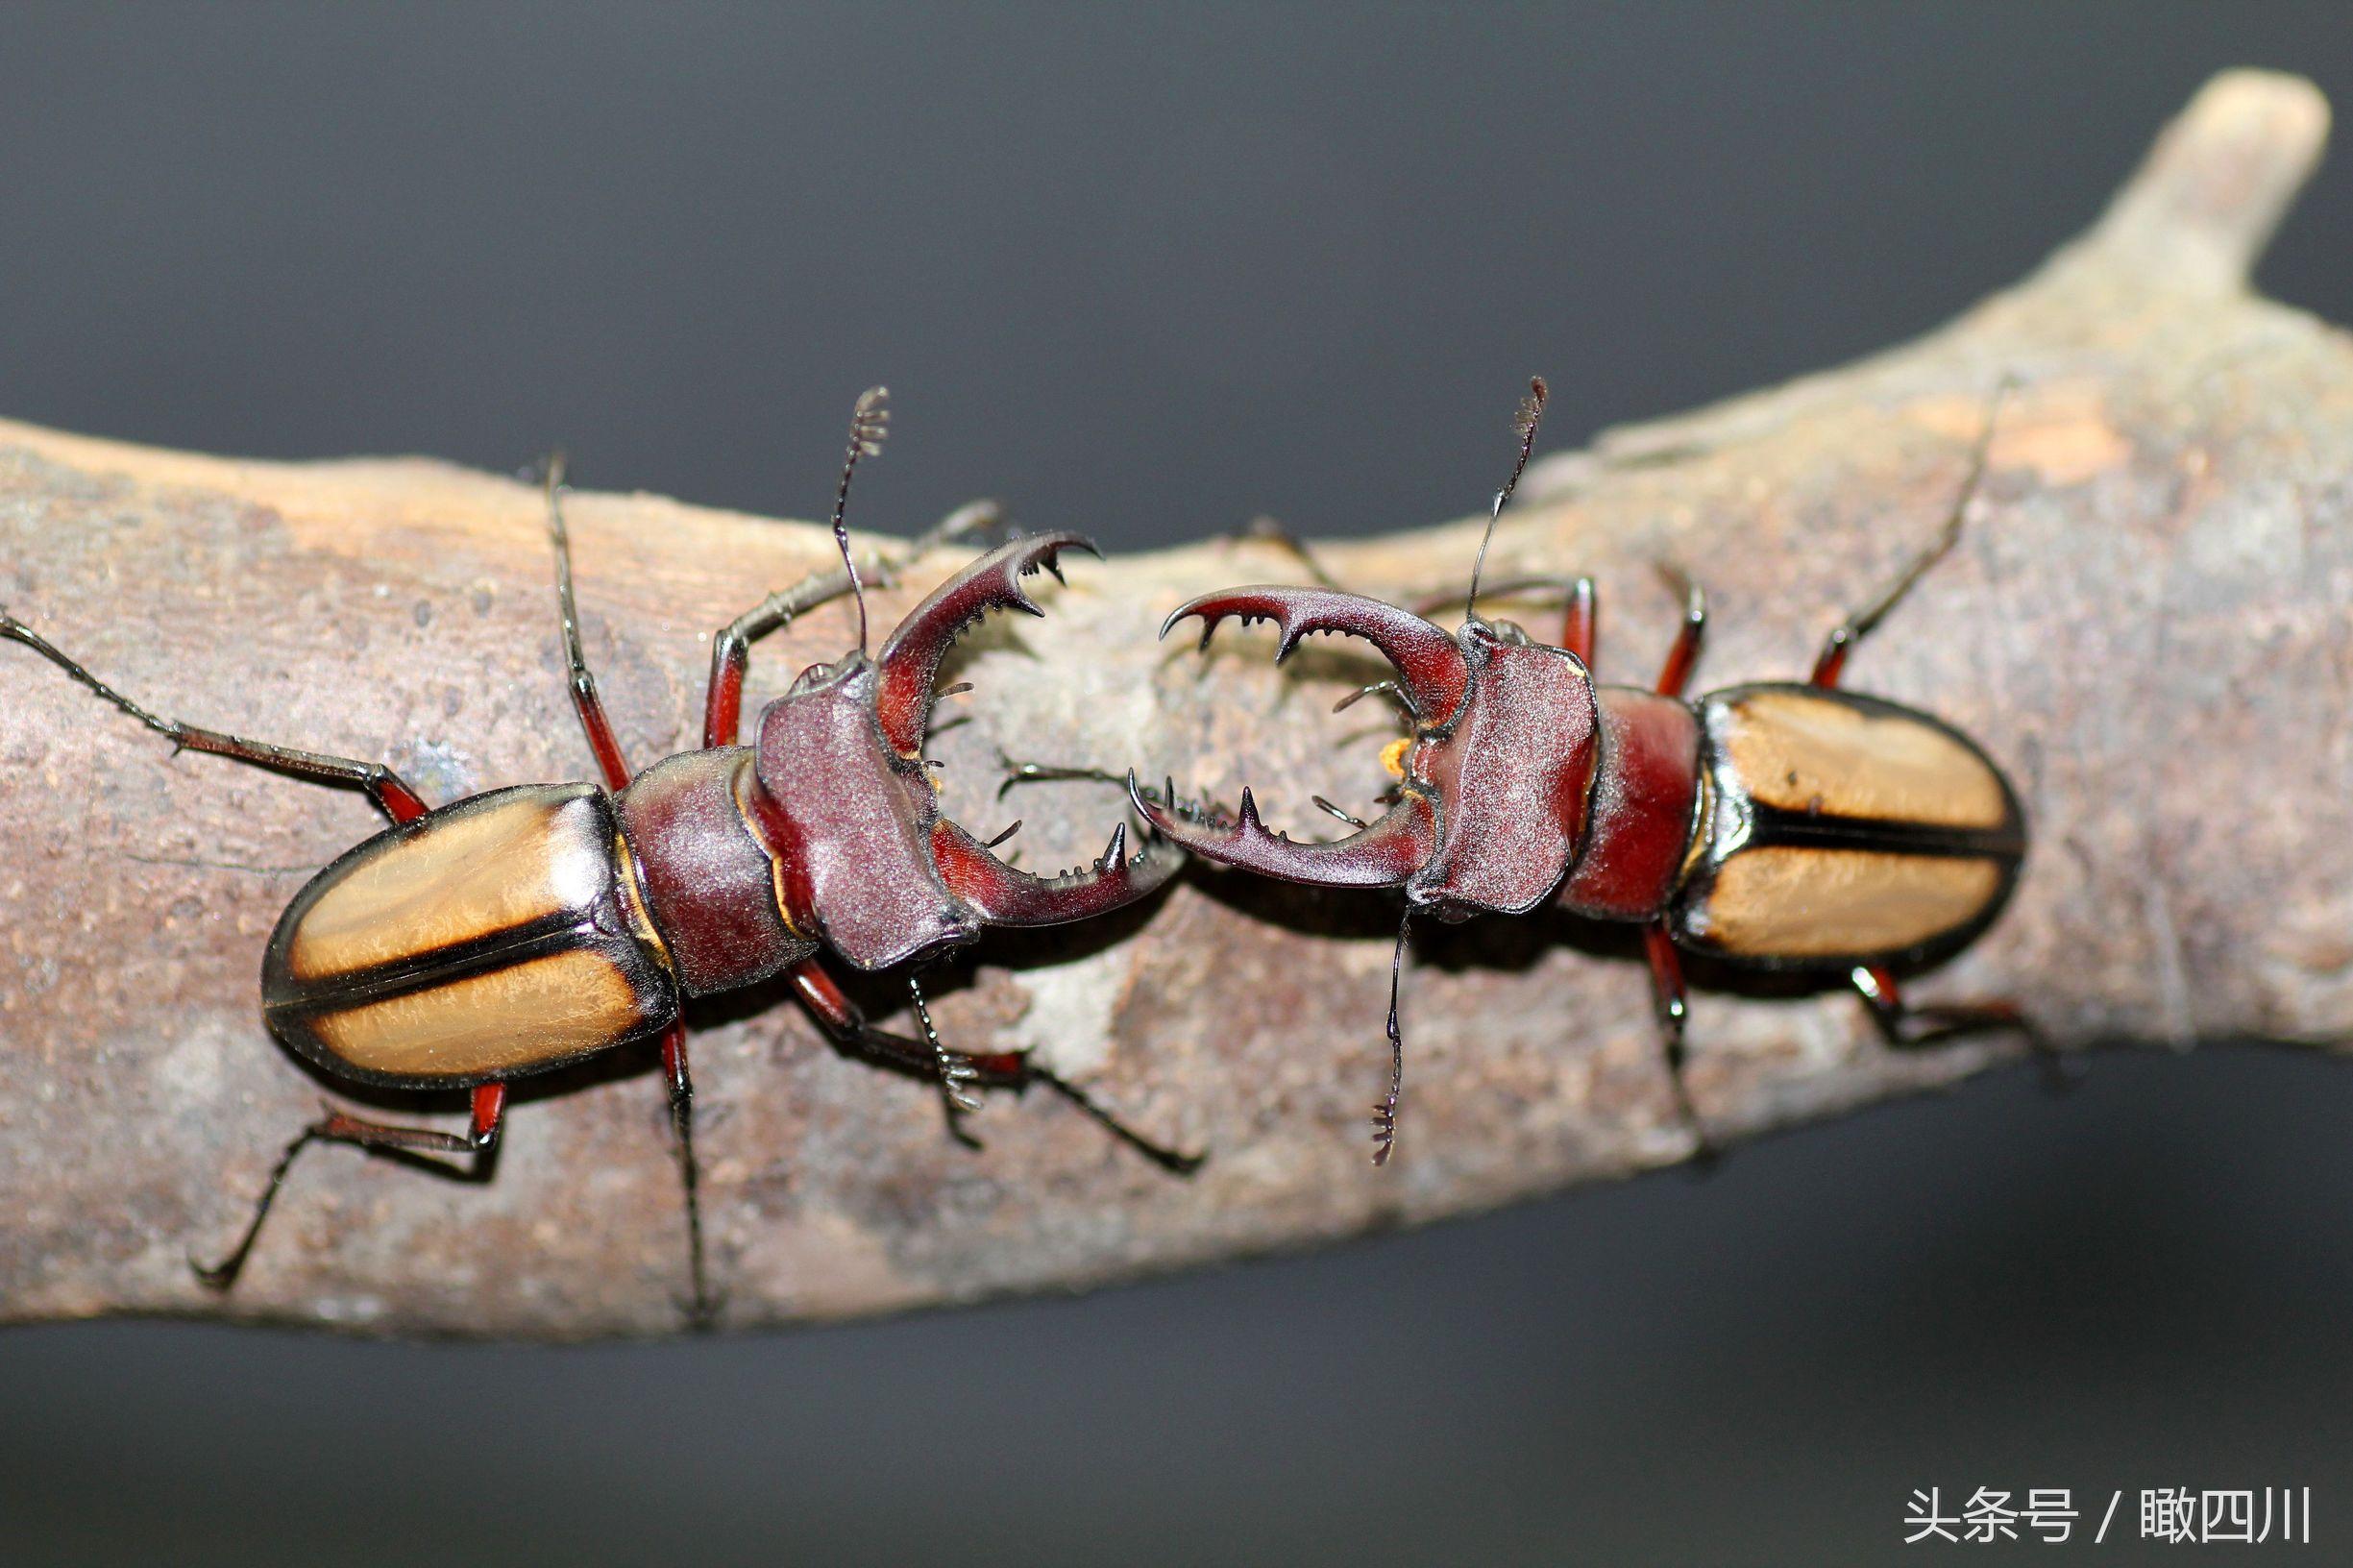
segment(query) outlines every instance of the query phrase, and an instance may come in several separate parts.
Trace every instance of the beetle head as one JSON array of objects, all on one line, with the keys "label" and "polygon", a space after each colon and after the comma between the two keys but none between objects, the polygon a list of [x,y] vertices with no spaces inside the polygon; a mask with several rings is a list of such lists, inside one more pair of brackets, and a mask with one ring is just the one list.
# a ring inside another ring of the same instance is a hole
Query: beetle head
[{"label": "beetle head", "polygon": [[1179,869],[1182,853],[1156,837],[1130,858],[1126,823],[1117,825],[1101,859],[1057,878],[1040,878],[1007,865],[942,812],[922,751],[940,663],[958,636],[993,608],[1043,614],[1023,589],[1021,577],[1056,568],[1062,550],[1095,550],[1076,533],[1051,533],[1017,539],[988,552],[936,590],[900,624],[876,658],[861,650],[806,671],[761,716],[750,814],[776,863],[780,901],[791,922],[822,938],[846,962],[870,971],[969,943],[989,924],[1045,925],[1104,914],[1148,894]]},{"label": "beetle head", "polygon": [[1409,612],[1369,598],[1316,588],[1251,587],[1204,596],[1178,608],[1163,630],[1190,616],[1202,620],[1204,648],[1225,619],[1274,621],[1279,628],[1278,663],[1311,634],[1337,632],[1369,641],[1390,661],[1413,728],[1393,770],[1397,799],[1385,815],[1352,835],[1332,843],[1303,843],[1263,827],[1251,791],[1243,790],[1238,813],[1185,811],[1136,791],[1133,802],[1159,832],[1206,859],[1293,881],[1331,887],[1403,887],[1411,905],[1453,919],[1478,911],[1519,912],[1540,901],[1565,874],[1584,824],[1595,772],[1597,713],[1591,683],[1582,664],[1567,652],[1532,643],[1515,628],[1470,620],[1456,636]]}]

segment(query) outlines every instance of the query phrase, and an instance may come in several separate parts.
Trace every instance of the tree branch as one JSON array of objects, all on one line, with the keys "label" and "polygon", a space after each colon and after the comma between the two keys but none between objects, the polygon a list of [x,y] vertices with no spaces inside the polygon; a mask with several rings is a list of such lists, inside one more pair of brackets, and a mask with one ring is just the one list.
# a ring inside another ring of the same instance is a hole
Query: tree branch
[{"label": "tree branch", "polygon": [[[2067,1044],[2257,1036],[2335,1044],[2353,1032],[2353,658],[2343,624],[2353,580],[2353,346],[2335,329],[2245,292],[2245,271],[2319,154],[2327,113],[2307,83],[2241,72],[2205,89],[2096,228],[2029,280],[1915,344],[1542,463],[1497,537],[1489,576],[1590,570],[1605,592],[1604,678],[1640,678],[1664,653],[1679,609],[1654,562],[1694,570],[1716,606],[1706,672],[1717,682],[1802,674],[1818,637],[1938,527],[1995,380],[2017,376],[1971,531],[1851,666],[1851,683],[1949,716],[2014,771],[2037,836],[2016,903],[1974,950],[1912,988],[1924,999],[2016,994]],[[1108,1280],[1421,1221],[1686,1158],[1654,1041],[1646,977],[1623,933],[1546,917],[1424,933],[1408,977],[1409,1079],[1398,1161],[1370,1168],[1365,1115],[1382,1083],[1390,906],[1198,872],[1132,919],[984,946],[935,999],[940,1028],[964,1049],[1028,1048],[1155,1134],[1213,1154],[1189,1182],[1153,1169],[1048,1093],[989,1104],[976,1154],[944,1138],[933,1090],[839,1056],[779,992],[697,1012],[706,1208],[730,1326],[827,1318]],[[13,1071],[0,1105],[0,1316],[19,1320],[142,1311],[291,1319],[372,1331],[563,1337],[677,1329],[683,1227],[658,1075],[643,1056],[521,1085],[497,1179],[467,1188],[334,1147],[309,1155],[235,1295],[208,1296],[184,1261],[232,1238],[275,1155],[327,1090],[263,1034],[255,983],[262,943],[306,872],[377,827],[362,800],[163,745],[17,648],[0,646],[0,1025]],[[434,798],[591,772],[566,701],[540,502],[529,486],[416,459],[290,466],[176,454],[0,424],[0,600],[149,706],[194,723],[391,763]],[[1320,649],[1275,672],[1262,646],[1225,638],[1208,658],[1152,641],[1157,615],[1201,589],[1295,575],[1262,544],[1213,544],[1077,569],[1043,619],[967,644],[968,722],[938,737],[952,810],[985,834],[1018,813],[1033,867],[1093,853],[1117,806],[1100,786],[1056,785],[998,805],[993,752],[1173,774],[1223,796],[1261,781],[1270,821],[1311,832],[1311,793],[1362,805],[1379,787],[1377,720],[1324,711],[1363,667]],[[639,497],[580,495],[571,508],[589,655],[628,751],[641,763],[695,743],[709,631],[829,555],[823,533]],[[1970,1075],[2013,1048],[1990,1041],[1899,1056],[1881,1047],[1851,995],[1770,996],[1713,987],[1694,998],[1692,1089],[1714,1133],[1729,1141]],[[1393,597],[1463,583],[1476,522],[1322,551],[1343,581]],[[754,656],[762,690],[846,645],[846,614],[822,611]],[[957,562],[937,554],[878,598],[882,625]]]}]

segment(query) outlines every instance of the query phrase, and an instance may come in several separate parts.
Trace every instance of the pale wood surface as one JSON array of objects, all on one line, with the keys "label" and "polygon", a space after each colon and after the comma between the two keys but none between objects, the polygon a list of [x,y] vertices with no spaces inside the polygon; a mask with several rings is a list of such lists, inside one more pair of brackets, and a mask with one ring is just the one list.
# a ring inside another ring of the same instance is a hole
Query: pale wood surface
[{"label": "pale wood surface", "polygon": [[[2015,905],[1983,943],[1913,988],[1922,998],[2015,993],[2068,1045],[2259,1036],[2334,1045],[2353,1035],[2353,348],[2340,330],[2248,293],[2245,272],[2320,153],[2327,108],[2300,80],[2240,73],[2202,92],[2097,226],[2035,276],[1913,345],[1542,461],[1498,538],[1493,573],[1591,571],[1601,579],[1605,678],[1645,679],[1672,636],[1678,607],[1652,564],[1672,557],[1702,577],[1716,610],[1700,686],[1802,674],[1822,633],[1938,526],[1995,380],[2018,377],[1968,536],[1851,667],[1850,685],[1927,707],[1970,731],[2013,772],[2037,837]],[[1398,1161],[1367,1164],[1393,907],[1198,872],[1132,919],[984,946],[936,999],[939,1023],[964,1048],[1031,1047],[1160,1135],[1213,1154],[1190,1182],[1155,1171],[1044,1093],[990,1105],[978,1155],[947,1141],[930,1090],[839,1057],[782,995],[751,995],[696,1014],[709,1223],[731,1327],[825,1318],[1091,1283],[1416,1222],[1686,1158],[1657,1059],[1645,974],[1622,934],[1547,917],[1429,933],[1409,978],[1409,1084]],[[206,1294],[184,1262],[231,1239],[276,1152],[328,1092],[260,1029],[255,982],[263,940],[304,875],[377,826],[363,800],[163,746],[17,647],[0,644],[0,1027],[12,1070],[0,1105],[0,1318],[156,1311],[295,1320],[368,1331],[561,1337],[676,1330],[684,1260],[658,1074],[639,1057],[525,1087],[492,1184],[440,1183],[342,1148],[311,1154],[235,1295]],[[172,453],[0,423],[0,601],[159,711],[294,745],[387,760],[434,799],[591,771],[566,701],[539,500],[526,485],[417,458],[290,465]],[[992,750],[1175,774],[1224,796],[1253,781],[1273,823],[1318,832],[1311,792],[1360,806],[1379,786],[1377,717],[1324,712],[1366,665],[1329,644],[1274,672],[1263,641],[1225,634],[1209,659],[1152,640],[1160,614],[1198,590],[1294,576],[1265,546],[1214,544],[1075,568],[1042,621],[1003,624],[967,644],[970,723],[939,736],[953,810],[985,836],[1018,813],[1030,867],[1050,870],[1098,849],[1115,806],[1099,788],[1062,785],[997,805]],[[579,495],[571,508],[589,652],[627,749],[641,763],[696,742],[710,630],[828,555],[823,533],[643,496]],[[2008,1053],[1991,1042],[1900,1057],[1881,1048],[1851,996],[1789,999],[1702,990],[1693,1004],[1693,1088],[1727,1142],[1966,1076]],[[1469,521],[1323,552],[1352,586],[1403,597],[1463,580],[1478,528]],[[754,699],[850,636],[846,613],[823,611],[754,655]],[[876,600],[883,625],[957,560],[939,554]]]}]

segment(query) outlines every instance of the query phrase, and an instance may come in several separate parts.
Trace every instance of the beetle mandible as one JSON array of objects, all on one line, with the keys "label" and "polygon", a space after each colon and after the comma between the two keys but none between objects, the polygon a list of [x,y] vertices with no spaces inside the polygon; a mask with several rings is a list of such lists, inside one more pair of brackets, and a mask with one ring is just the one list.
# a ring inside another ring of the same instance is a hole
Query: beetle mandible
[{"label": "beetle mandible", "polygon": [[[631,1042],[658,1038],[685,1188],[694,1315],[714,1312],[703,1258],[683,1000],[783,975],[819,1021],[853,1054],[941,1082],[952,1126],[978,1088],[1046,1084],[1159,1163],[1181,1172],[1196,1164],[1132,1132],[1082,1090],[1014,1052],[968,1057],[943,1046],[909,970],[921,1043],[870,1026],[819,960],[825,950],[862,971],[914,966],[973,942],[987,925],[1049,925],[1111,912],[1148,894],[1181,865],[1182,853],[1149,832],[1132,858],[1123,821],[1094,864],[1048,880],[1011,868],[951,820],[942,814],[923,750],[941,661],[958,635],[993,609],[1042,614],[1019,580],[1093,545],[1066,531],[1017,538],[986,552],[919,603],[870,657],[864,591],[844,523],[851,477],[887,434],[887,392],[878,386],[858,398],[832,518],[843,565],[770,597],[716,635],[701,747],[630,772],[584,660],[575,606],[559,459],[549,461],[547,502],[571,696],[603,782],[501,788],[434,809],[386,766],[274,746],[157,716],[111,688],[21,622],[0,611],[0,635],[31,648],[95,694],[176,745],[366,792],[394,825],[343,854],[306,884],[280,919],[262,962],[263,1014],[278,1039],[329,1073],[376,1087],[471,1090],[471,1124],[464,1134],[381,1123],[332,1108],[286,1145],[233,1250],[197,1275],[221,1290],[236,1281],[293,1163],[314,1141],[472,1157],[478,1177],[500,1139],[509,1082]],[[844,593],[857,600],[859,646],[837,662],[810,666],[759,716],[756,745],[737,744],[748,646]],[[959,535],[954,517],[915,547]]]},{"label": "beetle mandible", "polygon": [[1517,462],[1493,502],[1459,631],[1451,635],[1414,612],[1330,586],[1251,586],[1204,595],[1178,607],[1161,629],[1199,617],[1204,649],[1228,617],[1279,626],[1278,663],[1311,633],[1344,633],[1368,641],[1393,664],[1397,678],[1360,690],[1395,696],[1411,728],[1383,755],[1394,780],[1387,813],[1368,823],[1319,798],[1315,804],[1359,829],[1336,843],[1302,843],[1265,828],[1247,787],[1233,813],[1129,787],[1135,808],[1162,833],[1204,859],[1303,884],[1405,891],[1385,1023],[1392,1063],[1386,1096],[1374,1109],[1375,1164],[1392,1152],[1404,1059],[1397,992],[1412,919],[1528,913],[1549,899],[1580,917],[1640,923],[1677,1109],[1703,1154],[1710,1149],[1683,1079],[1686,1001],[1679,947],[1752,968],[1845,975],[1890,1043],[1916,1045],[1987,1029],[2016,1029],[2039,1049],[2042,1038],[2013,1001],[1906,1008],[1896,970],[1956,950],[1991,923],[2011,892],[2027,844],[2022,813],[2007,777],[1970,738],[1924,712],[1839,687],[1850,652],[1953,547],[1985,471],[2001,390],[1994,395],[1955,503],[1936,534],[1882,594],[1828,633],[1807,681],[1752,683],[1683,698],[1706,624],[1703,596],[1678,572],[1686,615],[1654,688],[1597,684],[1592,675],[1597,606],[1593,579],[1500,585],[1497,593],[1567,587],[1560,646],[1540,644],[1514,624],[1479,617],[1479,577],[1496,522],[1529,461],[1547,389],[1536,378],[1519,410]]}]

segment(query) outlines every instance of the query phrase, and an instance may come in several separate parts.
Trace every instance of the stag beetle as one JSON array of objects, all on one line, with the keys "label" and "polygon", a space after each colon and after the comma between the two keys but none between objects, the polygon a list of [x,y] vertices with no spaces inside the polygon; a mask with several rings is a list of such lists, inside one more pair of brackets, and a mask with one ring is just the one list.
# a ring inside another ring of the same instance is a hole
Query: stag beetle
[{"label": "stag beetle", "polygon": [[[956,638],[992,609],[1042,614],[1019,580],[1092,545],[1077,533],[1038,533],[992,549],[926,598],[870,658],[864,592],[844,521],[852,474],[887,434],[886,389],[859,397],[832,516],[843,566],[770,597],[715,636],[702,747],[630,772],[584,660],[575,605],[559,459],[548,464],[547,504],[571,695],[603,781],[499,789],[434,809],[385,766],[274,746],[159,717],[113,690],[16,619],[0,613],[0,634],[30,647],[93,693],[183,747],[366,791],[394,825],[338,857],[300,891],[278,922],[262,961],[263,1015],[277,1038],[328,1072],[367,1085],[473,1091],[467,1133],[381,1124],[331,1108],[285,1147],[236,1245],[216,1264],[190,1264],[215,1289],[234,1284],[295,1159],[313,1141],[473,1156],[472,1175],[487,1175],[511,1080],[658,1036],[684,1180],[695,1316],[713,1312],[703,1258],[683,1000],[783,975],[818,1020],[855,1055],[940,1081],[953,1126],[976,1088],[1048,1084],[1154,1159],[1182,1172],[1195,1162],[1146,1141],[1079,1090],[1016,1053],[965,1057],[941,1043],[911,971],[907,979],[924,1043],[872,1028],[819,961],[824,950],[868,972],[917,964],[974,941],[987,925],[1044,926],[1108,913],[1149,894],[1182,864],[1182,853],[1150,833],[1131,859],[1124,821],[1093,865],[1049,880],[1009,867],[962,827],[942,814],[923,750],[941,661]],[[859,646],[834,663],[810,666],[760,715],[756,745],[737,744],[748,645],[845,592],[858,602]],[[954,518],[916,547],[954,533]]]},{"label": "stag beetle", "polygon": [[1204,859],[1317,887],[1405,890],[1385,1028],[1392,1054],[1388,1091],[1374,1113],[1375,1164],[1393,1150],[1403,1058],[1397,992],[1412,918],[1529,913],[1549,898],[1580,917],[1641,923],[1676,1106],[1703,1154],[1710,1150],[1683,1080],[1685,992],[1678,946],[1729,963],[1775,970],[1845,972],[1889,1042],[1913,1045],[1996,1028],[2042,1040],[2012,1001],[1906,1009],[1895,969],[1956,950],[1991,923],[2011,892],[2027,844],[2022,810],[2007,778],[1972,740],[1925,713],[1839,688],[1849,653],[1955,543],[1986,466],[1998,391],[1955,503],[1939,531],[1881,596],[1829,633],[1806,683],[1750,683],[1682,699],[1705,628],[1704,598],[1678,573],[1687,612],[1654,688],[1597,684],[1591,675],[1597,606],[1590,577],[1569,583],[1560,647],[1478,615],[1479,578],[1494,526],[1528,462],[1546,393],[1539,378],[1519,410],[1517,463],[1491,505],[1459,631],[1452,636],[1416,613],[1333,587],[1247,587],[1205,595],[1179,606],[1161,629],[1199,617],[1204,650],[1225,619],[1275,623],[1280,663],[1311,633],[1341,632],[1372,643],[1394,666],[1397,677],[1353,694],[1391,693],[1411,725],[1385,752],[1391,809],[1369,824],[1318,797],[1315,804],[1359,829],[1336,843],[1303,843],[1265,829],[1247,787],[1233,814],[1129,786],[1134,807],[1160,832]]}]

